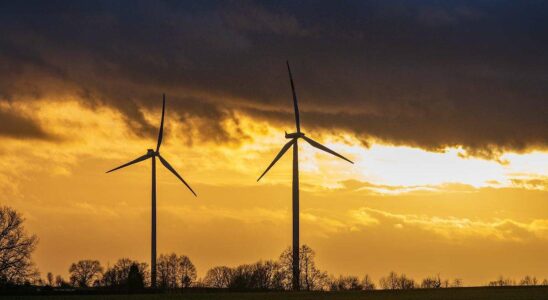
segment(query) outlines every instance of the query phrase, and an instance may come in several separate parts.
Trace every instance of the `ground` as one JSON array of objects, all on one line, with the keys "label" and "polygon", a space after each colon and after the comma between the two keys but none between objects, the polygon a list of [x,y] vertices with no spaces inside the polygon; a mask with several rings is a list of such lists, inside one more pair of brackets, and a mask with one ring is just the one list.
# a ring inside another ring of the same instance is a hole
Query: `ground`
[{"label": "ground", "polygon": [[144,294],[122,295],[67,295],[45,296],[7,296],[2,298],[6,300],[37,300],[37,298],[45,300],[123,300],[127,299],[138,300],[158,300],[162,299],[173,300],[206,300],[225,299],[230,300],[234,299],[251,300],[279,300],[283,299],[306,300],[383,300],[387,299],[402,300],[483,300],[487,299],[506,300],[548,300],[548,287],[518,287],[490,288],[484,287],[482,288],[468,288],[425,290],[391,291],[355,292],[327,292],[323,293],[313,292],[301,292],[297,293],[289,292],[251,292],[247,293],[225,292],[190,292],[171,294]]}]

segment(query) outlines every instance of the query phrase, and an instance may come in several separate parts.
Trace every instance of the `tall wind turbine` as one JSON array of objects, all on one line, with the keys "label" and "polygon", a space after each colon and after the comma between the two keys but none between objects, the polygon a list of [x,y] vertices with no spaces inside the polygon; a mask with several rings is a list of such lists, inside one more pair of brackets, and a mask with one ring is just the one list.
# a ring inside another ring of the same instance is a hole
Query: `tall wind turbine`
[{"label": "tall wind turbine", "polygon": [[170,171],[196,196],[196,194],[193,190],[187,183],[167,161],[160,154],[160,148],[163,137],[163,129],[165,109],[165,94],[163,94],[162,114],[156,150],[148,149],[146,154],[134,160],[106,172],[109,173],[136,163],[146,160],[150,158],[152,163],[152,190],[151,194],[152,202],[151,217],[152,221],[151,238],[151,288],[157,288],[156,248],[156,156],[164,166]]},{"label": "tall wind turbine", "polygon": [[291,147],[293,147],[293,169],[292,192],[293,235],[292,252],[292,286],[293,290],[299,290],[300,286],[299,253],[299,182],[298,159],[298,139],[302,138],[312,146],[352,163],[353,162],[332,150],[306,136],[300,129],[300,119],[297,98],[293,81],[291,70],[288,62],[286,62],[292,91],[296,126],[296,132],[292,133],[285,133],[285,137],[291,140],[283,146],[281,150],[257,181],[259,181],[271,168],[287,151]]}]

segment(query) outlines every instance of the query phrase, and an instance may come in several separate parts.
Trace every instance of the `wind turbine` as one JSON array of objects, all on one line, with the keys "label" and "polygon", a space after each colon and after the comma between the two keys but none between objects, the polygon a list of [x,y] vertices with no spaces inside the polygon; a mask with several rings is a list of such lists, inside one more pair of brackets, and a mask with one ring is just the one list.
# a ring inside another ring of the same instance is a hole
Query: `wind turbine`
[{"label": "wind turbine", "polygon": [[291,71],[288,61],[286,61],[292,91],[296,126],[296,132],[292,133],[285,133],[286,139],[291,139],[282,148],[281,150],[257,181],[259,181],[271,168],[287,151],[291,147],[293,147],[293,169],[292,192],[293,235],[292,256],[292,286],[293,290],[299,290],[300,284],[299,255],[299,182],[298,159],[298,139],[302,138],[312,146],[319,149],[343,159],[353,164],[353,162],[332,150],[306,136],[300,129],[300,119],[297,99]]},{"label": "wind turbine", "polygon": [[136,163],[146,160],[150,158],[152,162],[152,190],[151,194],[152,200],[152,207],[151,211],[152,213],[151,220],[152,218],[151,241],[151,287],[156,288],[157,275],[156,260],[156,156],[164,166],[170,171],[196,196],[196,194],[193,190],[187,183],[167,161],[160,154],[160,148],[163,137],[163,129],[165,109],[165,94],[163,94],[162,114],[156,150],[148,149],[146,154],[138,158],[120,166],[106,172],[109,173]]}]

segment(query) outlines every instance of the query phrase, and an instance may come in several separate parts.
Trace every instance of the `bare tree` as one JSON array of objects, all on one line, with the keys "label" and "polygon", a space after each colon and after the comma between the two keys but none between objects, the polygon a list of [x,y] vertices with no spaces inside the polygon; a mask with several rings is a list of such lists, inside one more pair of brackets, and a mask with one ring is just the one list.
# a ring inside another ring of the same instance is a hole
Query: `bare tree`
[{"label": "bare tree", "polygon": [[34,235],[29,236],[26,232],[23,226],[24,220],[21,215],[11,208],[3,206],[0,209],[0,285],[5,284],[20,284],[26,281],[33,280],[38,277],[38,272],[31,260],[31,254],[35,249],[39,239]]},{"label": "bare tree", "polygon": [[48,272],[47,275],[47,282],[49,286],[53,286],[54,282],[54,277],[52,273],[50,272]]},{"label": "bare tree", "polygon": [[178,275],[181,281],[181,285],[183,288],[187,288],[191,286],[191,284],[195,281],[197,277],[197,273],[196,269],[194,265],[188,257],[183,255],[179,257],[178,262]]},{"label": "bare tree", "polygon": [[267,260],[269,261],[261,262],[257,263],[256,266],[259,271],[260,277],[262,277],[265,283],[267,281],[267,289],[278,290],[282,290],[290,287],[290,281],[291,277],[290,274],[286,273],[286,270],[279,261]]},{"label": "bare tree", "polygon": [[179,257],[174,253],[172,253],[167,255],[163,254],[158,258],[157,268],[159,283],[159,287],[166,289],[172,289],[180,287],[186,288],[191,286],[192,283],[196,280],[197,276],[196,268],[188,257],[183,255]]},{"label": "bare tree", "polygon": [[177,274],[178,262],[177,255],[174,253],[167,255],[163,254],[159,256],[157,264],[157,272],[158,276],[159,286],[164,289],[172,289],[177,288],[178,278]]},{"label": "bare tree", "polygon": [[527,275],[520,281],[520,285],[525,286],[536,286],[538,283],[538,281],[536,277]]},{"label": "bare tree", "polygon": [[58,275],[55,277],[55,281],[54,283],[56,287],[70,287],[70,284],[63,279],[62,276]]},{"label": "bare tree", "polygon": [[237,290],[246,290],[253,289],[257,287],[257,285],[254,279],[254,267],[248,264],[244,264],[234,268],[229,286],[230,289]]},{"label": "bare tree", "polygon": [[515,285],[515,281],[509,278],[504,278],[501,274],[497,280],[489,282],[488,286],[511,286]]},{"label": "bare tree", "polygon": [[272,289],[277,290],[283,290],[288,289],[291,287],[289,281],[291,278],[290,274],[287,274],[281,266],[280,262],[276,262],[278,267],[272,277]]},{"label": "bare tree", "polygon": [[339,279],[332,275],[330,275],[329,278],[329,291],[338,291],[339,289]]},{"label": "bare tree", "polygon": [[422,280],[421,284],[421,288],[430,289],[437,288],[441,288],[442,286],[442,281],[439,274],[435,276],[433,276],[427,277]]},{"label": "bare tree", "polygon": [[333,291],[358,290],[362,290],[363,288],[359,279],[357,276],[344,276],[340,275],[339,278],[332,278],[330,281],[330,290]]},{"label": "bare tree", "polygon": [[[299,250],[300,276],[300,283],[301,285],[300,289],[307,290],[321,290],[327,287],[329,283],[329,278],[326,272],[323,272],[318,269],[315,264],[315,253],[308,245],[302,245]],[[292,250],[289,246],[280,256],[280,263],[287,276],[290,285],[292,273]]]},{"label": "bare tree", "polygon": [[362,285],[362,289],[367,291],[370,290],[375,290],[375,285],[371,277],[367,274],[366,274],[362,280],[361,285]]},{"label": "bare tree", "polygon": [[224,266],[220,266],[209,269],[204,278],[204,282],[207,286],[215,288],[226,288],[229,286],[232,276],[233,271],[231,268]]},{"label": "bare tree", "polygon": [[280,283],[276,281],[280,278],[278,275],[281,269],[279,264],[271,260],[267,261],[260,261],[252,265],[251,266],[252,276],[251,278],[253,282],[253,288],[258,289],[264,290],[271,289],[279,289]]},{"label": "bare tree", "polygon": [[81,287],[88,287],[96,280],[100,279],[100,276],[103,270],[98,260],[82,260],[72,264],[69,269],[70,277],[71,284]]},{"label": "bare tree", "polygon": [[462,287],[463,285],[462,279],[458,278],[456,278],[453,280],[452,287]]},{"label": "bare tree", "polygon": [[398,274],[394,272],[390,272],[388,276],[384,277],[382,277],[379,281],[381,288],[386,289],[394,290],[401,289],[412,289],[416,287],[416,283],[413,279],[409,278],[404,274],[398,275]]},{"label": "bare tree", "polygon": [[147,285],[150,276],[148,269],[148,264],[129,259],[130,258],[122,258],[117,261],[113,266],[108,268],[104,273],[101,280],[101,285],[107,287],[117,288],[124,287],[128,287],[131,267],[135,265],[137,267],[138,277],[143,277],[143,285]]},{"label": "bare tree", "polygon": [[208,286],[222,288],[226,287],[235,290],[249,290],[253,289],[260,290],[281,290],[289,287],[287,280],[288,276],[279,263],[275,261],[269,260],[267,261],[260,261],[253,264],[246,264],[235,267],[237,268],[220,267],[216,267],[208,271],[204,280]]},{"label": "bare tree", "polygon": [[398,289],[398,274],[393,271],[389,273],[389,275],[385,277],[381,277],[379,281],[379,284],[382,289],[388,289],[393,290]]},{"label": "bare tree", "polygon": [[398,288],[401,289],[405,290],[408,289],[414,289],[416,286],[416,284],[414,280],[410,278],[408,278],[405,274],[401,274],[399,278],[398,279]]},{"label": "bare tree", "polygon": [[450,287],[450,283],[449,279],[444,279],[442,283],[442,285],[444,288],[448,288]]},{"label": "bare tree", "polygon": [[55,278],[55,286],[57,287],[61,287],[64,281],[62,277],[59,275],[58,274]]}]

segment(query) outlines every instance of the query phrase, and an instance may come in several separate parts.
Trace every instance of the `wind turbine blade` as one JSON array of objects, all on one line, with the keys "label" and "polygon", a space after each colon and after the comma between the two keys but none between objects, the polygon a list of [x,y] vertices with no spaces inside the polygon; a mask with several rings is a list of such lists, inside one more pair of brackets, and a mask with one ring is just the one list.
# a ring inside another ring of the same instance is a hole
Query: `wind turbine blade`
[{"label": "wind turbine blade", "polygon": [[295,144],[297,140],[296,139],[292,139],[292,140],[285,144],[281,150],[275,158],[264,172],[257,180],[258,182],[271,168],[287,151],[291,146]]},{"label": "wind turbine blade", "polygon": [[196,194],[186,181],[179,175],[176,171],[162,156],[158,155],[158,157],[162,164],[178,178],[179,178],[194,195],[197,196]]},{"label": "wind turbine blade", "polygon": [[295,119],[297,132],[300,132],[300,118],[298,106],[297,98],[295,90],[294,84],[290,67],[288,61],[286,61],[287,66],[289,74],[290,82],[292,90],[293,100],[294,105]]},{"label": "wind turbine blade", "polygon": [[301,137],[306,140],[308,143],[314,147],[329,153],[345,160],[353,164],[353,162],[341,155],[323,145],[305,136]]},{"label": "wind turbine blade", "polygon": [[162,142],[163,136],[164,115],[165,113],[165,94],[163,94],[163,99],[162,112],[160,128],[159,132],[157,145],[156,152],[158,152],[160,148]]},{"label": "wind turbine blade", "polygon": [[120,166],[110,170],[105,173],[109,173],[114,171],[125,167],[142,161],[147,159],[151,157],[151,155],[149,155],[148,153],[134,160]]}]

